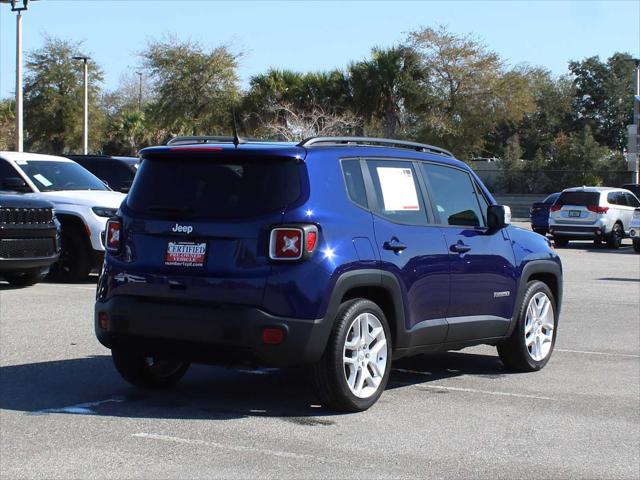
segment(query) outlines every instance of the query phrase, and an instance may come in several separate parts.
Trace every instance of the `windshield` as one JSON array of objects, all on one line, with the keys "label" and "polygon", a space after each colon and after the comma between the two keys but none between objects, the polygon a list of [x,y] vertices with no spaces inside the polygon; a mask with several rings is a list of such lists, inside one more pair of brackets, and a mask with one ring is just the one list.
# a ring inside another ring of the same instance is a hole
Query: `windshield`
[{"label": "windshield", "polygon": [[23,170],[40,191],[45,192],[50,191],[73,190],[108,190],[104,183],[84,168],[74,162],[30,160],[16,162],[18,166]]}]

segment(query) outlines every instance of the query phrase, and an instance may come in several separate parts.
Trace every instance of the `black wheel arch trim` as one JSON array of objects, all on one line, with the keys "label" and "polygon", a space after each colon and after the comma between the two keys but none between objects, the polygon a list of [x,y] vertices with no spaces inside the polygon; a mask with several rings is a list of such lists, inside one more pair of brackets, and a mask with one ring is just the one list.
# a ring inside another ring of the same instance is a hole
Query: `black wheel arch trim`
[{"label": "black wheel arch trim", "polygon": [[525,295],[527,285],[531,277],[538,274],[543,274],[552,275],[555,279],[557,288],[555,292],[550,284],[549,287],[554,294],[556,306],[556,314],[559,318],[562,303],[563,283],[562,268],[560,264],[553,260],[539,259],[529,261],[523,266],[518,285],[517,292],[514,304],[512,317],[506,337],[511,335],[517,323],[520,309],[519,307]]}]

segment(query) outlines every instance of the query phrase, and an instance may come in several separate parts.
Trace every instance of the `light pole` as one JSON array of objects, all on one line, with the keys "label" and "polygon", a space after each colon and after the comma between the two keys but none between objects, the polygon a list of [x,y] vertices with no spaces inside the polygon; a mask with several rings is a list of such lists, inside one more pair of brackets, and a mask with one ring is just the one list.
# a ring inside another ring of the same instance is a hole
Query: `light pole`
[{"label": "light pole", "polygon": [[15,109],[15,124],[16,128],[15,137],[15,147],[18,152],[23,152],[23,99],[22,76],[22,12],[28,9],[29,0],[22,0],[22,6],[18,6],[18,0],[0,0],[0,3],[6,3],[11,4],[11,8],[13,12],[17,12],[16,23],[16,70]]},{"label": "light pole", "polygon": [[83,61],[84,75],[84,112],[83,135],[83,154],[86,155],[88,154],[88,63],[89,57],[83,56],[74,56],[73,59]]},{"label": "light pole", "polygon": [[141,111],[142,95],[142,79],[143,73],[141,72],[135,72],[139,77],[139,83],[138,102],[138,110]]}]

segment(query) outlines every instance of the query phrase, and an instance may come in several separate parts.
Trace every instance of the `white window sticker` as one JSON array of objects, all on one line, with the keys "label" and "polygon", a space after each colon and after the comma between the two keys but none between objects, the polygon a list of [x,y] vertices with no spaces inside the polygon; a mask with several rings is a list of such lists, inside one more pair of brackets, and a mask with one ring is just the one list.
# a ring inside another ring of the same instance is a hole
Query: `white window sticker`
[{"label": "white window sticker", "polygon": [[52,185],[52,182],[47,179],[47,178],[40,174],[36,174],[32,176],[35,178],[33,179],[35,179],[45,187],[48,187]]},{"label": "white window sticker", "polygon": [[380,182],[384,204],[385,211],[420,211],[417,193],[411,169],[407,168],[377,167],[377,171]]}]

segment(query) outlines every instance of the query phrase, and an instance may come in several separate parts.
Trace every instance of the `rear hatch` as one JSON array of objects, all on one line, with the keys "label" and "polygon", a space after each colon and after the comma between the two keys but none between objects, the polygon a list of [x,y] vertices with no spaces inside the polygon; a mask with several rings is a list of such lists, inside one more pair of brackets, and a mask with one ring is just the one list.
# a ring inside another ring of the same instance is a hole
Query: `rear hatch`
[{"label": "rear hatch", "polygon": [[302,194],[301,177],[302,165],[298,157],[241,149],[237,150],[175,147],[171,149],[146,151],[123,210],[125,245],[129,246],[131,272],[146,278],[146,285],[136,285],[136,294],[167,297],[179,297],[186,300],[213,303],[233,303],[260,307],[267,277],[269,273],[268,248],[270,227],[280,224],[287,207],[297,202]]},{"label": "rear hatch", "polygon": [[561,194],[556,202],[551,209],[550,216],[556,223],[574,225],[590,225],[595,223],[602,212],[602,207],[600,207],[600,192],[580,191],[566,191]]}]

